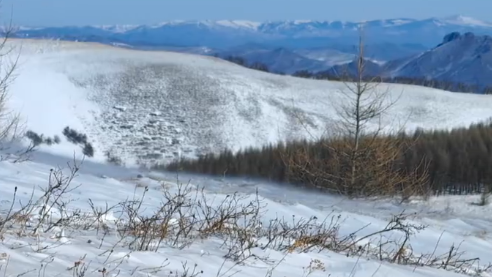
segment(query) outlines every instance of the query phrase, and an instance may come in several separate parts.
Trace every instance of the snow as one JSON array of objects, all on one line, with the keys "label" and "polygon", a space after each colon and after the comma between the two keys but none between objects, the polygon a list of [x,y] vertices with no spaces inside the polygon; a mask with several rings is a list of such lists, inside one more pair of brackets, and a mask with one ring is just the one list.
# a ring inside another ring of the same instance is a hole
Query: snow
[{"label": "snow", "polygon": [[[220,26],[237,29],[244,29],[252,31],[259,31],[261,26],[273,25],[278,25],[283,27],[287,30],[291,28],[297,28],[297,25],[306,25],[306,30],[316,29],[316,26],[329,26],[335,23],[339,23],[343,29],[347,26],[357,25],[358,23],[365,22],[373,26],[378,26],[387,28],[403,26],[421,21],[427,21],[427,18],[419,20],[407,18],[392,18],[390,19],[368,20],[363,20],[351,22],[330,20],[314,20],[304,19],[277,21],[262,21],[240,20],[236,19],[230,20],[174,20],[161,22],[156,24],[146,25],[133,25],[129,24],[111,25],[94,25],[90,27],[96,28],[113,33],[118,33],[122,34],[136,29],[155,28],[159,28],[165,26],[178,26],[194,24],[204,25],[212,27]],[[452,16],[437,18],[430,18],[436,20],[435,24],[442,25],[452,25],[476,27],[491,27],[492,23],[476,19],[468,16],[460,15],[454,15]],[[43,28],[30,26],[20,26],[19,30],[23,31],[36,30],[40,30]]]},{"label": "snow", "polygon": [[[124,160],[174,160],[178,152],[188,157],[229,148],[235,151],[252,146],[256,147],[286,139],[311,138],[323,135],[332,120],[336,119],[336,106],[345,99],[341,91],[345,89],[343,84],[336,82],[313,80],[276,75],[252,70],[215,58],[188,54],[159,51],[139,51],[117,48],[98,44],[40,40],[15,40],[9,45],[20,46],[21,59],[17,78],[11,87],[10,108],[19,112],[25,121],[25,128],[47,136],[61,135],[62,129],[67,126],[87,134],[96,151],[95,160],[104,160],[104,151],[112,151]],[[415,86],[381,85],[382,90],[388,89],[393,99],[399,98],[398,102],[382,120],[386,127],[405,122],[408,131],[420,127],[426,129],[452,128],[486,120],[492,117],[492,98],[488,96],[456,93]],[[63,142],[59,145],[45,146],[42,150],[70,157],[80,153],[80,147]],[[299,118],[304,118],[311,123],[299,122]]]},{"label": "snow", "polygon": [[[444,269],[399,265],[355,255],[350,256],[326,250],[320,251],[290,252],[254,247],[252,251],[258,258],[251,257],[241,264],[223,258],[227,251],[220,236],[194,240],[190,245],[180,248],[165,244],[152,251],[138,251],[121,242],[122,238],[112,228],[112,223],[118,221],[122,215],[119,207],[97,219],[110,228],[108,233],[69,225],[59,226],[35,236],[19,235],[14,227],[5,227],[0,245],[0,263],[4,276],[41,276],[68,276],[87,265],[87,276],[101,276],[104,267],[108,276],[182,276],[184,262],[191,272],[195,264],[199,276],[232,276],[244,277],[269,276],[353,276],[357,277],[372,276],[376,277],[389,276],[409,277],[420,276],[463,276]],[[208,205],[217,206],[237,192],[244,203],[253,202],[256,189],[262,202],[262,228],[274,219],[284,217],[288,222],[316,217],[321,221],[325,218],[340,218],[340,235],[347,235],[362,228],[364,233],[370,233],[384,228],[392,215],[405,211],[418,214],[411,222],[417,224],[427,224],[427,228],[411,238],[410,244],[415,253],[428,253],[445,254],[453,244],[464,251],[463,258],[480,258],[481,266],[491,262],[492,236],[491,206],[482,207],[470,205],[473,197],[443,197],[432,199],[427,202],[416,201],[408,204],[397,204],[390,200],[380,201],[352,200],[284,187],[286,185],[236,179],[216,180],[201,176],[179,175],[178,180],[198,189],[203,186]],[[149,193],[144,197],[142,212],[149,215],[164,203],[163,194],[178,194],[175,173],[143,172],[85,161],[73,182],[73,187],[61,198],[67,203],[62,210],[56,209],[54,204],[44,207],[37,205],[25,231],[30,233],[40,216],[34,216],[44,209],[53,209],[50,216],[54,222],[63,214],[68,220],[70,213],[76,212],[80,215],[91,214],[89,199],[96,209],[117,205],[127,199],[136,199],[148,189]],[[4,217],[12,204],[16,210],[21,203],[27,203],[33,194],[35,199],[41,196],[41,188],[47,186],[51,169],[66,165],[67,158],[39,152],[33,156],[32,161],[14,164],[6,161],[0,163],[0,210]],[[174,217],[169,224],[175,227],[178,220]],[[12,203],[16,187],[16,202]],[[71,269],[79,262],[78,268]]]},{"label": "snow", "polygon": [[[150,25],[151,28],[157,28],[165,26],[174,26],[194,24],[201,24],[212,27],[220,26],[239,29],[256,30],[261,23],[260,22],[244,20],[204,20],[200,21],[178,20],[168,21],[162,22],[158,24]],[[138,26],[144,28],[147,26]]]},{"label": "snow", "polygon": [[294,20],[293,23],[294,25],[303,24],[307,24],[315,22],[312,20]]},{"label": "snow", "polygon": [[391,25],[388,25],[390,26],[393,25],[392,26],[396,26],[403,25],[415,22],[415,20],[411,19],[395,19],[391,20],[387,20],[392,23],[391,24]]},{"label": "snow", "polygon": [[243,20],[217,20],[216,23],[223,26],[232,27],[246,28],[253,29],[253,30],[258,28],[259,24],[260,25],[262,24],[259,22]]},{"label": "snow", "polygon": [[[313,220],[318,227],[325,219],[339,221],[339,237],[345,237],[355,232],[358,238],[385,228],[392,217],[404,211],[415,216],[409,217],[408,222],[417,225],[424,224],[429,226],[411,237],[410,244],[414,255],[428,254],[445,255],[453,245],[463,252],[462,259],[479,258],[482,266],[492,262],[492,206],[471,205],[479,196],[446,196],[402,204],[392,200],[352,200],[255,180],[217,178],[173,173],[151,172],[102,164],[102,148],[111,146],[116,142],[128,142],[116,146],[121,150],[130,148],[139,136],[152,140],[153,136],[142,131],[121,129],[111,132],[111,120],[127,120],[127,124],[139,124],[139,120],[164,126],[176,136],[162,138],[169,144],[175,140],[195,143],[187,139],[193,134],[205,141],[207,132],[215,130],[232,145],[240,146],[259,145],[305,131],[289,117],[295,111],[303,113],[320,126],[334,115],[333,105],[342,100],[340,90],[344,85],[335,82],[313,81],[252,71],[218,59],[166,52],[140,52],[93,44],[27,40],[14,42],[23,45],[19,76],[12,85],[9,107],[20,112],[28,129],[50,136],[60,134],[65,125],[87,132],[100,156],[84,161],[67,192],[58,194],[59,200],[43,197],[43,190],[59,171],[69,174],[67,167],[78,147],[65,143],[50,147],[42,147],[25,163],[0,162],[0,218],[8,218],[10,207],[15,211],[32,199],[32,211],[17,217],[15,222],[0,228],[0,265],[3,276],[83,276],[79,271],[87,266],[86,276],[183,276],[183,262],[189,270],[187,276],[300,276],[365,277],[464,276],[449,270],[425,266],[400,265],[368,256],[314,249],[304,252],[295,250],[291,252],[273,247],[269,248],[253,247],[244,254],[249,258],[241,264],[225,258],[231,244],[226,234],[212,236],[173,244],[173,237],[166,237],[162,245],[149,240],[152,251],[141,251],[127,240],[133,237],[116,228],[130,220],[124,210],[129,200],[142,198],[141,216],[150,216],[164,205],[172,202],[164,199],[178,195],[185,184],[195,196],[186,199],[196,207],[219,208],[226,199],[238,199],[239,206],[260,203],[260,216],[253,228],[263,230],[273,221],[284,218],[288,224],[297,220]],[[454,93],[414,86],[395,85],[390,87],[394,96],[402,97],[383,123],[393,124],[398,119],[407,119],[408,127],[447,128],[490,118],[492,97]],[[167,96],[162,100],[154,91],[159,87],[171,90],[183,105],[158,109],[150,104],[164,104],[172,99]],[[390,231],[389,235],[359,242],[375,244],[380,238],[398,240],[402,233]],[[168,226],[174,231],[180,224],[179,217],[172,213]],[[205,105],[214,106],[213,112],[200,114],[194,113]],[[99,217],[94,217],[94,210],[101,212],[112,205],[116,207]],[[172,150],[179,156],[186,151],[185,144]],[[64,218],[60,226],[47,230],[48,225]],[[197,119],[201,122],[196,125],[177,124],[182,120],[192,122]],[[153,74],[155,83],[138,82]],[[216,136],[201,145],[220,143]],[[263,244],[265,238],[252,236],[253,241]],[[479,264],[475,262],[467,270],[472,274]],[[40,220],[43,228],[33,232]],[[203,102],[190,102],[195,95]],[[234,229],[234,225],[228,222],[225,228]],[[196,264],[197,275],[190,274]],[[288,250],[298,241],[291,240]],[[143,222],[145,218],[135,219],[135,223]],[[100,82],[86,84],[87,79]],[[170,70],[160,71],[165,64]],[[123,94],[128,86],[133,91]],[[108,93],[113,88],[117,97]],[[189,210],[182,213],[191,218]],[[119,135],[129,140],[117,140]],[[100,117],[106,113],[114,117]],[[114,80],[125,81],[123,85]]]},{"label": "snow", "polygon": [[130,31],[139,27],[139,25],[96,25],[95,28],[99,28],[103,30],[110,31],[116,33],[124,33]]},{"label": "snow", "polygon": [[488,27],[492,27],[492,23],[476,19],[471,17],[460,15],[456,15],[452,16],[441,19],[441,21],[446,23],[449,24],[467,26],[475,26]]}]

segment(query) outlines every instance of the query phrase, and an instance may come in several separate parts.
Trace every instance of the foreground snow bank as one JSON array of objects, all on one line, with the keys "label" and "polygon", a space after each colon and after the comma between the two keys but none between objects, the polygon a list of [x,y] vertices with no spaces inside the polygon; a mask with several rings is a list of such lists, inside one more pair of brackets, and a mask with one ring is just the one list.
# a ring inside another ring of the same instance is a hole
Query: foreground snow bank
[{"label": "foreground snow bank", "polygon": [[[478,227],[466,223],[464,219],[443,220],[439,217],[404,214],[395,206],[374,202],[359,202],[367,214],[345,211],[343,200],[332,197],[314,196],[308,192],[297,191],[294,196],[275,186],[239,186],[216,182],[204,188],[155,173],[142,175],[137,171],[74,163],[65,164],[63,168],[56,168],[54,164],[64,164],[54,160],[40,162],[41,154],[37,161],[15,164],[5,161],[0,164],[0,205],[1,211],[0,232],[2,240],[0,247],[0,265],[5,276],[138,276],[422,276],[461,276],[457,273],[486,276],[487,272],[480,272],[491,260],[492,245],[486,233],[491,225],[481,225],[485,233],[473,235],[460,233]],[[441,230],[447,224],[454,228],[452,232]],[[333,209],[319,209],[321,203]],[[270,197],[272,195],[282,195],[283,199]]]}]

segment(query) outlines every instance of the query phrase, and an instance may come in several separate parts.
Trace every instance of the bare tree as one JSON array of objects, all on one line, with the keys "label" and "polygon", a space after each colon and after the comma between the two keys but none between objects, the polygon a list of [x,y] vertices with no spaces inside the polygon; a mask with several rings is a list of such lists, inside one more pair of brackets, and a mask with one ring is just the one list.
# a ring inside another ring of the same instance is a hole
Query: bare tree
[{"label": "bare tree", "polygon": [[[383,126],[381,124],[381,116],[396,103],[396,100],[390,99],[390,94],[388,89],[381,89],[381,78],[370,76],[366,74],[366,61],[363,23],[359,28],[359,37],[354,76],[345,76],[349,78],[342,78],[345,89],[340,92],[345,96],[342,102],[338,104],[337,111],[340,121],[334,126],[339,136],[335,139],[341,139],[346,141],[345,145],[338,149],[334,148],[336,154],[348,159],[350,170],[348,178],[348,186],[345,190],[356,187],[356,183],[361,179],[361,170],[368,171],[365,159],[371,156],[369,152],[376,150],[378,144],[382,143],[381,139],[377,139]],[[385,145],[386,152],[383,156],[386,161],[378,166],[388,166],[387,162],[394,160],[398,154],[398,150],[396,145]],[[378,121],[376,125],[372,130],[367,126],[373,121]],[[383,143],[386,144],[391,143],[391,139]],[[362,147],[362,140],[364,140],[364,146]]]},{"label": "bare tree", "polygon": [[[8,148],[10,143],[17,139],[23,132],[20,125],[20,115],[8,108],[8,101],[10,96],[9,89],[16,76],[16,72],[20,55],[20,51],[16,53],[16,47],[9,42],[15,31],[11,21],[0,30],[2,38],[0,40],[0,150],[4,150]],[[33,148],[29,146],[27,150],[23,150],[17,153],[29,153]]]},{"label": "bare tree", "polygon": [[402,129],[397,129],[392,132],[382,132],[385,128],[382,122],[382,116],[396,104],[401,94],[393,98],[388,86],[381,86],[382,81],[380,76],[372,76],[366,72],[367,62],[365,56],[364,33],[362,24],[360,29],[357,54],[353,64],[354,68],[351,73],[347,69],[342,79],[344,89],[340,91],[342,95],[341,101],[335,103],[335,107],[338,117],[331,126],[329,138],[322,141],[316,147],[306,147],[288,155],[288,162],[293,175],[303,176],[302,181],[308,181],[319,187],[328,188],[344,195],[351,196],[395,195],[410,184],[421,189],[426,180],[426,168],[418,168],[410,172],[401,170],[398,164],[401,156],[408,147],[408,140],[400,139],[397,135]]}]

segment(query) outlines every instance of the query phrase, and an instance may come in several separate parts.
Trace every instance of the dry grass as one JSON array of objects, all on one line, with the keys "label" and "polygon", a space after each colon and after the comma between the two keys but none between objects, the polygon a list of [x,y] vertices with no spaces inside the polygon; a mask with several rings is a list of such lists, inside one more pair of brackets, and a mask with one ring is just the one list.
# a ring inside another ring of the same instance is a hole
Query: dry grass
[{"label": "dry grass", "polygon": [[[315,217],[309,218],[274,218],[267,221],[263,218],[267,208],[265,201],[257,194],[246,196],[236,193],[218,199],[211,199],[211,195],[205,194],[204,189],[187,184],[175,184],[172,189],[161,190],[162,203],[152,210],[142,208],[149,188],[144,188],[142,192],[113,206],[97,207],[89,200],[87,207],[90,212],[74,211],[70,212],[70,203],[65,196],[77,187],[72,184],[80,166],[70,166],[69,175],[63,173],[62,169],[53,170],[50,175],[48,184],[39,198],[31,197],[30,201],[17,209],[12,208],[0,218],[0,237],[13,236],[27,240],[31,251],[42,253],[49,249],[43,245],[44,236],[51,230],[60,229],[57,236],[62,237],[64,230],[77,230],[102,235],[100,250],[106,237],[116,235],[117,241],[111,248],[103,250],[110,257],[115,249],[123,247],[131,251],[127,256],[134,252],[143,251],[157,251],[163,248],[183,249],[203,240],[210,239],[219,240],[224,251],[224,259],[239,265],[250,259],[260,260],[273,266],[268,256],[258,256],[266,250],[278,251],[288,255],[295,253],[324,252],[335,252],[351,257],[358,257],[417,267],[424,266],[468,274],[473,271],[478,274],[490,269],[490,265],[483,266],[478,264],[478,259],[465,259],[457,246],[451,246],[448,252],[422,254],[413,252],[411,242],[414,235],[427,227],[409,223],[409,219],[415,215],[401,214],[395,215],[383,229],[363,236],[359,235],[366,228],[361,228],[348,235],[342,235],[339,230],[344,221],[339,214],[331,214],[322,220]],[[92,268],[90,261],[80,259],[70,270],[74,276],[83,276],[89,270],[96,270],[103,276],[108,276],[116,271],[117,265],[110,268]],[[180,274],[171,276],[198,276],[202,274],[196,267],[184,264]],[[314,260],[305,269],[305,277],[316,271],[325,271],[324,265],[320,261]],[[122,212],[120,217],[110,222],[105,220],[105,216],[117,210]],[[59,218],[55,218],[51,215],[54,210],[61,212]],[[16,203],[16,189],[12,201]],[[115,259],[123,263],[125,257]],[[58,247],[60,245],[50,245],[51,249]]]}]

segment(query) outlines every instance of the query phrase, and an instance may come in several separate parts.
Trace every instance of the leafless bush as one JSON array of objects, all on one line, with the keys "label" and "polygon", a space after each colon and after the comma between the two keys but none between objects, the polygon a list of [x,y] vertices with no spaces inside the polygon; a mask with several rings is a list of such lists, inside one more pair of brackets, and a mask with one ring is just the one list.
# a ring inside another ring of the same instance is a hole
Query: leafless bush
[{"label": "leafless bush", "polygon": [[36,145],[32,144],[25,148],[20,149],[16,149],[24,131],[24,127],[22,124],[20,114],[8,108],[8,101],[10,96],[9,91],[10,85],[15,81],[18,63],[20,58],[20,51],[15,53],[16,47],[7,44],[15,30],[10,22],[9,26],[3,27],[2,33],[2,37],[0,40],[0,153],[0,161],[4,161],[7,160],[15,162],[21,162],[29,159]]},{"label": "leafless bush", "polygon": [[169,275],[167,276],[172,277],[196,277],[201,275],[204,274],[203,270],[198,270],[198,265],[196,264],[194,264],[193,268],[190,268],[187,263],[188,262],[183,262],[182,265],[182,270],[180,271],[171,271]]},{"label": "leafless bush", "polygon": [[109,150],[105,152],[106,161],[111,164],[118,165],[116,166],[120,166],[124,165],[124,163],[122,159],[118,156],[114,154],[114,151],[110,150]]},{"label": "leafless bush", "polygon": [[178,248],[182,248],[192,243],[194,236],[196,236],[196,229],[194,229],[198,224],[198,218],[191,212],[197,200],[198,192],[191,185],[177,185],[177,190],[175,194],[165,191],[163,194],[163,200],[161,204],[153,213],[146,215],[142,212],[142,204],[149,188],[145,187],[141,196],[137,198],[120,203],[126,219],[120,222],[118,229],[120,237],[130,239],[128,245],[133,249],[139,251],[157,251],[161,244],[165,243],[166,245]]},{"label": "leafless bush", "polygon": [[77,277],[84,277],[89,269],[90,263],[85,263],[84,261],[84,257],[77,261],[76,261],[72,267],[67,268],[67,270],[72,272],[72,276]]},{"label": "leafless bush", "polygon": [[326,270],[325,264],[321,261],[318,259],[311,259],[310,263],[307,267],[303,268],[304,273],[302,277],[306,277],[317,271],[325,272]]},{"label": "leafless bush", "polygon": [[[66,208],[68,204],[67,199],[64,199],[66,195],[76,188],[72,186],[72,182],[80,168],[75,162],[73,166],[69,165],[70,171],[68,175],[64,174],[62,169],[50,169],[48,187],[39,187],[43,194],[35,200],[34,190],[27,203],[20,202],[20,207],[14,211],[14,206],[17,201],[17,187],[14,188],[12,203],[8,211],[4,217],[0,219],[0,233],[4,232],[8,229],[16,229],[19,236],[26,235],[26,229],[31,226],[31,235],[37,235],[40,230],[47,232],[56,227],[62,226],[65,222],[74,217],[67,217]],[[57,220],[52,216],[55,211],[59,214]]]},{"label": "leafless bush", "polygon": [[[478,259],[463,258],[465,254],[459,251],[459,246],[451,246],[447,253],[414,253],[411,244],[413,236],[427,227],[410,222],[412,214],[403,213],[393,216],[382,230],[367,232],[367,225],[344,236],[339,230],[343,222],[342,216],[332,213],[322,219],[316,217],[300,218],[294,215],[290,218],[278,217],[265,221],[266,204],[257,192],[253,195],[242,195],[238,193],[215,196],[189,184],[178,184],[162,191],[161,204],[150,209],[146,204],[149,187],[136,188],[133,197],[111,206],[97,207],[92,200],[88,200],[88,212],[71,209],[69,194],[77,187],[73,182],[79,169],[79,165],[69,165],[67,170],[57,169],[50,172],[48,186],[41,188],[42,194],[36,199],[33,192],[28,203],[22,203],[18,208],[13,204],[17,202],[17,189],[14,190],[12,205],[0,220],[0,233],[2,237],[13,234],[25,238],[33,252],[42,252],[62,245],[67,230],[82,231],[90,231],[102,236],[99,248],[100,250],[106,237],[111,235],[116,239],[110,248],[101,249],[106,257],[102,264],[107,266],[97,269],[103,275],[117,274],[119,266],[135,251],[157,251],[164,246],[182,249],[198,241],[212,238],[221,242],[220,246],[224,251],[224,259],[239,265],[249,259],[260,260],[267,264],[273,264],[265,254],[269,250],[281,251],[286,254],[329,251],[360,258],[365,258],[411,266],[423,266],[469,274],[478,274],[490,269],[490,265],[481,266]],[[170,272],[168,276],[198,276],[203,274],[196,265],[192,268],[183,263],[183,270]],[[70,268],[74,276],[84,276],[90,266],[90,261],[86,262],[81,259]],[[47,245],[43,243],[44,236],[51,231],[57,232],[52,238],[58,239],[58,243]],[[322,270],[322,265],[314,261],[306,270],[306,276],[316,270]],[[121,246],[131,250],[123,257],[111,257]],[[112,217],[114,211],[120,214],[118,218]]]},{"label": "leafless bush", "polygon": [[188,185],[179,185],[174,195],[167,190],[164,194],[164,201],[157,211],[148,216],[141,216],[142,206],[147,187],[140,197],[124,203],[127,218],[126,229],[120,229],[120,237],[131,237],[130,248],[135,251],[155,251],[164,243],[168,246],[182,248],[191,245],[196,239],[219,238],[223,241],[221,247],[226,250],[225,258],[239,264],[251,258],[259,259],[269,264],[268,257],[258,256],[253,250],[262,250],[271,249],[288,253],[298,252],[331,251],[351,256],[371,258],[392,263],[416,266],[426,266],[455,271],[464,272],[474,268],[474,272],[488,270],[488,267],[479,267],[475,263],[477,259],[461,259],[461,255],[454,246],[448,255],[424,254],[414,254],[411,245],[411,238],[420,231],[424,230],[427,226],[408,223],[410,215],[402,213],[392,217],[385,228],[365,235],[359,235],[369,226],[366,226],[347,235],[340,235],[340,227],[343,222],[340,215],[331,214],[323,220],[313,217],[308,219],[292,217],[292,219],[279,218],[271,219],[266,226],[262,222],[265,205],[258,195],[250,196],[243,196],[237,193],[226,196],[219,201],[210,200],[203,190]]},{"label": "leafless bush", "polygon": [[307,252],[318,246],[327,247],[332,250],[336,250],[340,248],[338,234],[341,221],[341,215],[329,215],[323,222],[318,222],[318,218],[312,217],[308,219],[302,218],[297,218],[293,215],[291,220],[287,220],[283,218],[277,218],[270,220],[268,225],[263,229],[261,234],[265,243],[261,246],[263,249],[270,248],[281,251],[287,251],[291,253],[295,251]]}]

